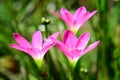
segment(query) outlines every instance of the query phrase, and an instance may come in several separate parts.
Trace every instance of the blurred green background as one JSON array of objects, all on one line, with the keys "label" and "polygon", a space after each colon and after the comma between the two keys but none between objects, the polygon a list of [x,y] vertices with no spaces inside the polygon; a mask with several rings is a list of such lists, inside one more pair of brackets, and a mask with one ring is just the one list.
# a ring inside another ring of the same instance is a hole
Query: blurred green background
[{"label": "blurred green background", "polygon": [[[66,57],[55,47],[51,48],[47,54],[45,56],[44,62],[41,71],[38,70],[32,58],[28,55],[23,52],[10,48],[9,45],[11,43],[15,43],[15,40],[13,38],[13,33],[16,32],[20,34],[26,38],[27,40],[31,42],[32,33],[39,29],[41,31],[45,40],[46,27],[48,35],[52,34],[55,32],[60,31],[59,39],[61,39],[62,34],[65,29],[67,28],[65,24],[58,18],[54,15],[49,12],[49,10],[54,10],[58,12],[62,7],[66,8],[71,11],[69,12],[74,12],[75,10],[81,6],[85,6],[89,12],[90,11],[97,10],[97,13],[84,24],[79,30],[77,34],[78,37],[81,33],[88,31],[91,35],[91,38],[89,42],[89,44],[97,40],[100,40],[101,42],[99,46],[87,54],[81,57],[78,62],[74,70],[73,79],[76,80],[120,80],[120,0],[0,0],[0,80],[68,80],[69,76],[68,75],[70,70],[67,61]],[[50,24],[45,24],[46,20],[50,20]]]}]

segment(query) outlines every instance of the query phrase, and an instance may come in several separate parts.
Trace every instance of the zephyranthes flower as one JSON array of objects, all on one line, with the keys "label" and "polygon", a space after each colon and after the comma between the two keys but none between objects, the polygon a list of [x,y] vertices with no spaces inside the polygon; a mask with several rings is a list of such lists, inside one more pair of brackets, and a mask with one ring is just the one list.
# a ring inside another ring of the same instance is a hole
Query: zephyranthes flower
[{"label": "zephyranthes flower", "polygon": [[14,38],[18,44],[10,44],[10,47],[14,48],[18,50],[23,51],[28,54],[36,60],[42,60],[45,54],[51,47],[55,45],[55,44],[50,37],[52,37],[56,38],[57,37],[59,33],[57,32],[52,35],[48,37],[49,38],[45,40],[43,44],[42,41],[42,35],[40,31],[37,31],[33,34],[32,39],[32,44],[31,44],[25,39],[20,35],[17,33],[15,33],[13,34]]},{"label": "zephyranthes flower", "polygon": [[96,13],[96,10],[92,12],[88,12],[84,6],[83,6],[79,8],[74,12],[76,13],[72,14],[67,10],[65,8],[61,8],[60,13],[60,14],[54,11],[50,11],[57,16],[65,22],[72,32],[76,33],[81,26],[82,25],[92,16]]},{"label": "zephyranthes flower", "polygon": [[87,45],[90,38],[90,33],[88,32],[81,34],[81,35],[77,40],[77,37],[73,34],[74,33],[69,30],[66,30],[63,35],[63,41],[62,42],[52,37],[51,37],[56,44],[56,45],[66,56],[71,62],[75,62],[82,56],[86,53],[93,49],[98,45],[100,41],[97,41],[92,44],[86,48]]}]

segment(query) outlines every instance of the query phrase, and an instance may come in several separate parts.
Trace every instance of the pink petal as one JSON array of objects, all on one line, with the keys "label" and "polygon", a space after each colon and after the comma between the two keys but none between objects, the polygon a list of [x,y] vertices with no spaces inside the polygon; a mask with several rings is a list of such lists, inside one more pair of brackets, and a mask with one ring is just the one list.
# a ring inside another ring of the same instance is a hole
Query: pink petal
[{"label": "pink petal", "polygon": [[61,19],[65,21],[63,17],[58,13],[54,11],[49,11]]},{"label": "pink petal", "polygon": [[43,55],[44,56],[50,48],[51,48],[56,44],[48,44],[50,45],[46,45],[45,48],[44,46],[40,55]]},{"label": "pink petal", "polygon": [[24,52],[36,59],[36,57],[38,57],[37,53],[36,55],[33,49],[31,48],[29,48],[25,49],[18,45],[14,44],[10,44],[9,46],[16,49]]},{"label": "pink petal", "polygon": [[66,30],[63,35],[63,42],[68,48],[73,49],[74,49],[76,44],[77,40],[76,36],[73,34],[74,33],[69,30]]},{"label": "pink petal", "polygon": [[57,32],[55,33],[48,37],[49,38],[45,40],[43,46],[43,48],[49,45],[53,44],[53,42],[51,38],[51,37],[56,38],[57,38],[57,37],[59,34],[59,32]]},{"label": "pink petal", "polygon": [[99,45],[100,41],[97,41],[95,42],[86,48],[83,53],[85,54],[86,53],[90,51],[95,48],[95,47]]},{"label": "pink petal", "polygon": [[55,45],[53,42],[54,41],[50,38],[52,37],[53,38],[57,38],[57,37],[59,34],[59,32],[57,32],[48,37],[48,39],[46,39],[43,45],[43,49],[42,50],[41,55],[45,55],[45,54],[49,49]]},{"label": "pink petal", "polygon": [[71,51],[72,56],[72,60],[76,60],[77,61],[82,55],[82,53],[81,55],[82,51],[77,49],[75,49]]},{"label": "pink petal", "polygon": [[37,48],[42,49],[42,35],[40,31],[37,31],[33,34],[32,39],[32,43],[33,47]]},{"label": "pink petal", "polygon": [[94,15],[97,11],[96,10],[92,12],[90,13],[91,12],[87,12],[83,14],[78,16],[77,19],[77,24],[80,24],[80,26],[84,24],[88,19]]},{"label": "pink petal", "polygon": [[79,8],[75,11],[74,16],[76,18],[78,18],[78,16],[81,16],[87,12],[86,8],[83,6]]},{"label": "pink petal", "polygon": [[47,46],[48,45],[53,44],[53,41],[49,38],[45,40],[43,44],[43,48]]},{"label": "pink petal", "polygon": [[94,11],[90,13],[88,18],[92,17],[93,15],[97,13],[97,10],[94,10]]},{"label": "pink petal", "polygon": [[23,51],[27,53],[28,53],[27,50],[18,45],[14,44],[10,44],[9,46],[18,50]]},{"label": "pink petal", "polygon": [[49,11],[54,14],[60,18],[62,20],[69,26],[71,26],[71,25],[67,19],[65,19],[67,18],[54,11]]},{"label": "pink petal", "polygon": [[26,48],[31,48],[31,44],[25,39],[20,35],[16,33],[13,34],[14,38],[21,47]]},{"label": "pink petal", "polygon": [[87,45],[88,42],[90,38],[90,33],[88,32],[84,33],[79,37],[79,38],[77,42],[76,48],[80,50],[84,50]]},{"label": "pink petal", "polygon": [[73,19],[72,15],[69,11],[64,8],[61,8],[60,12],[62,16],[67,23],[67,24],[72,23],[73,23]]},{"label": "pink petal", "polygon": [[63,43],[56,39],[51,37],[51,38],[56,44],[57,48],[61,50],[66,56],[67,57],[69,57],[67,58],[71,57],[70,53],[70,49],[65,45]]},{"label": "pink petal", "polygon": [[31,47],[33,48],[27,49],[29,53],[29,55],[30,55],[35,59],[39,59],[44,57],[40,54],[41,52],[39,48]]},{"label": "pink petal", "polygon": [[49,37],[57,38],[59,34],[59,32],[57,32],[53,34]]}]

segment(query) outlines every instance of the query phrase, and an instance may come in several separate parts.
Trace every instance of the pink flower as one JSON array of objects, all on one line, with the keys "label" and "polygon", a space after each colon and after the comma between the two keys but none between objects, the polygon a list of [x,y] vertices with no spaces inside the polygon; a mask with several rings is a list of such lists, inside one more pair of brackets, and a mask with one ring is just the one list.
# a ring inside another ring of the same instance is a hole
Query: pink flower
[{"label": "pink flower", "polygon": [[72,32],[76,33],[77,31],[81,26],[82,25],[92,16],[96,13],[96,10],[90,13],[91,12],[88,12],[84,6],[83,6],[79,8],[74,12],[76,13],[72,14],[67,10],[65,8],[61,8],[60,13],[60,14],[56,12],[52,11],[51,12],[57,16],[65,22],[68,26]]},{"label": "pink flower", "polygon": [[32,44],[31,44],[25,39],[20,35],[17,33],[15,33],[13,34],[14,38],[18,44],[10,44],[10,47],[14,48],[18,50],[23,51],[31,56],[35,59],[42,59],[47,51],[53,46],[55,45],[55,44],[50,37],[52,37],[56,38],[57,37],[59,33],[57,32],[52,35],[49,37],[48,36],[48,40],[47,38],[43,44],[42,41],[42,35],[40,31],[37,31],[33,34],[32,39]]},{"label": "pink flower", "polygon": [[82,56],[86,53],[90,51],[96,47],[99,43],[101,41],[97,41],[92,44],[86,48],[87,45],[90,38],[90,33],[89,32],[83,33],[77,40],[77,37],[73,34],[74,33],[69,30],[66,30],[63,35],[63,42],[60,41],[52,37],[51,37],[56,44],[56,45],[66,56],[69,60],[74,62],[75,61],[76,61]]}]

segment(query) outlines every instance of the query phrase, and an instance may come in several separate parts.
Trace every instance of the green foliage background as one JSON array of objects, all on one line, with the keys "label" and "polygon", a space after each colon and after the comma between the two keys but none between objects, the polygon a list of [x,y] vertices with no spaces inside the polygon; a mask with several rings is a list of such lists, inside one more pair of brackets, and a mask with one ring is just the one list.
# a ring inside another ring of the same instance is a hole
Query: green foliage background
[{"label": "green foliage background", "polygon": [[[65,29],[67,28],[65,24],[58,18],[54,15],[49,12],[49,10],[54,10],[58,12],[62,7],[66,8],[72,12],[73,12],[78,8],[81,6],[85,6],[89,12],[90,11],[97,10],[97,14],[96,14],[85,23],[79,30],[77,34],[78,37],[81,33],[88,31],[91,35],[91,38],[89,42],[89,44],[97,40],[101,41],[100,45],[97,48],[90,52],[80,58],[74,70],[73,79],[76,80],[119,80],[120,78],[120,0],[0,0],[0,80],[68,80],[69,76],[70,69],[68,65],[68,62],[65,56],[55,47],[51,48],[47,54],[45,56],[43,65],[41,71],[37,68],[32,58],[28,55],[23,52],[10,48],[9,45],[11,43],[15,43],[15,40],[13,38],[13,33],[17,32],[18,33],[25,37],[27,40],[31,42],[31,37],[33,33],[37,30],[41,31],[43,35],[44,40],[46,36],[46,27],[47,29],[47,35],[53,34],[55,32],[60,31],[61,33],[58,38],[61,39],[62,34]],[[43,23],[48,20],[51,22],[47,25]]]}]

